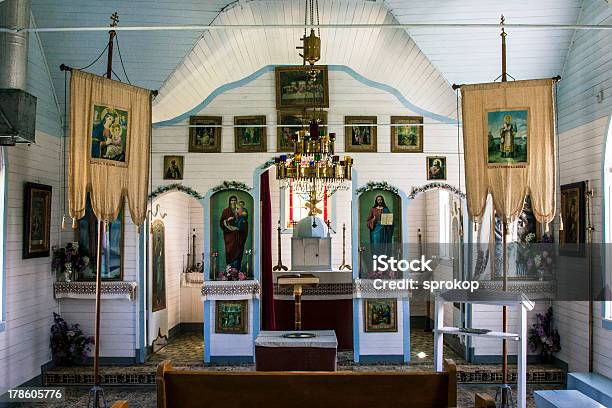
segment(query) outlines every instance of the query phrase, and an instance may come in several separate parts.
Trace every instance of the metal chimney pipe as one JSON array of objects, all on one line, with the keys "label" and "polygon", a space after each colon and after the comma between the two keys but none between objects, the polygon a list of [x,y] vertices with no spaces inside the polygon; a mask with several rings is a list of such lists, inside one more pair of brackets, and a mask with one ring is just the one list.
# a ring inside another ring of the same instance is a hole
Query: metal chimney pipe
[{"label": "metal chimney pipe", "polygon": [[[0,32],[0,89],[18,89],[25,90],[26,86],[27,72],[28,40],[28,36],[27,32],[13,33]],[[30,24],[30,14],[31,4],[30,0],[5,0],[0,3],[0,27],[5,28],[29,28]]]}]

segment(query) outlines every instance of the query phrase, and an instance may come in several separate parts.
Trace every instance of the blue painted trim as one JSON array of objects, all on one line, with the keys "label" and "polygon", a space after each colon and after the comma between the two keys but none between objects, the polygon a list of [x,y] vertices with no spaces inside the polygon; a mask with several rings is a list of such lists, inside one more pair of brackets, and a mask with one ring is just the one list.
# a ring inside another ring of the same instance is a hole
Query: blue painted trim
[{"label": "blue painted trim", "polygon": [[139,350],[137,350],[137,354],[138,362],[142,364],[145,362],[145,286],[146,279],[145,272],[146,249],[145,244],[145,231],[149,231],[148,219],[144,221],[144,226],[140,228],[139,235],[139,269],[138,273],[139,279],[138,285],[139,299],[139,308],[138,312],[139,324],[139,335],[140,339],[139,344]]},{"label": "blue painted trim", "polygon": [[204,327],[203,332],[204,348],[204,363],[211,363],[211,345],[210,343],[212,334],[211,331],[211,305],[212,301],[208,300],[204,301],[203,310],[203,319]]},{"label": "blue painted trim", "polygon": [[218,364],[250,364],[254,363],[254,356],[212,356],[210,362]]},{"label": "blue painted trim", "polygon": [[0,332],[6,331],[6,326],[4,322],[6,321],[6,294],[7,274],[6,270],[7,248],[6,242],[8,231],[8,167],[8,151],[6,148],[0,147],[3,161],[2,160],[3,184],[3,202],[2,206],[3,214],[2,213],[3,221],[2,237],[1,241],[3,254],[2,257],[2,262],[0,266],[0,272],[2,275],[2,290],[0,302],[1,302],[0,328]]},{"label": "blue painted trim", "polygon": [[404,362],[404,355],[360,355],[360,362],[364,364],[375,363],[400,363]]},{"label": "blue painted trim", "polygon": [[[253,328],[252,332],[253,346],[256,339],[259,334],[261,325],[260,324],[260,314],[261,316],[260,300],[253,298],[252,301],[252,312],[253,316],[252,321],[253,319],[252,328]],[[253,360],[255,353],[253,347]]]},{"label": "blue painted trim", "polygon": [[210,231],[210,199],[212,195],[212,191],[209,191],[203,199],[199,200],[203,210],[203,258],[202,263],[204,272],[203,277],[204,281],[210,281],[211,264],[210,260],[212,251],[210,247],[211,246]]},{"label": "blue painted trim", "polygon": [[399,299],[402,303],[403,317],[403,363],[409,363],[411,359],[410,352],[411,348],[410,335],[410,302],[409,298],[405,298]]},{"label": "blue painted trim", "polygon": [[361,299],[357,298],[353,298],[353,355],[355,364],[360,362],[360,357],[359,353],[360,347],[360,339],[359,337],[360,333],[359,326],[359,312],[361,305]]},{"label": "blue painted trim", "polygon": [[[604,143],[603,158],[601,168],[602,179],[601,192],[601,208],[603,209],[601,222],[602,228],[602,242],[606,243],[607,232],[606,229],[606,215],[609,211],[606,207],[606,198],[607,190],[606,188],[607,180],[610,176],[606,169],[606,161],[609,149],[611,150],[609,154],[612,162],[612,145],[607,144],[610,142],[609,137],[612,130],[612,115],[608,120],[604,135]],[[606,273],[608,264],[612,262],[612,260],[608,260],[606,256],[607,250],[604,250],[601,259],[601,264],[603,276],[603,283],[605,288],[607,281]],[[606,302],[602,300],[602,327],[607,330],[612,330],[612,320],[606,319]],[[609,206],[612,203],[608,203]]]},{"label": "blue painted trim", "polygon": [[[468,214],[466,218],[467,220],[468,242],[468,260],[467,258],[468,266],[469,278],[472,279],[473,263],[473,251],[469,249],[474,241],[472,223],[473,221],[469,214],[467,210],[467,204],[464,209]],[[473,311],[471,303],[465,303],[465,311],[466,327],[471,328],[472,326]],[[466,336],[467,338],[465,350],[464,357],[466,361],[471,362],[472,356],[469,351],[472,347],[472,336]]]},{"label": "blue painted trim", "polygon": [[[393,87],[385,84],[368,79],[347,66],[343,65],[329,65],[328,70],[334,72],[344,72],[363,84],[367,86],[387,92],[396,97],[403,106],[418,114],[440,122],[452,125],[457,125],[456,119],[437,114],[418,107],[408,100],[400,91]],[[222,85],[217,88],[213,91],[199,104],[190,110],[171,119],[154,123],[152,128],[159,128],[174,125],[187,120],[191,116],[195,115],[200,112],[210,104],[217,97],[226,92],[246,85],[267,73],[274,71],[276,65],[267,65],[256,71],[250,75],[242,79]]]}]

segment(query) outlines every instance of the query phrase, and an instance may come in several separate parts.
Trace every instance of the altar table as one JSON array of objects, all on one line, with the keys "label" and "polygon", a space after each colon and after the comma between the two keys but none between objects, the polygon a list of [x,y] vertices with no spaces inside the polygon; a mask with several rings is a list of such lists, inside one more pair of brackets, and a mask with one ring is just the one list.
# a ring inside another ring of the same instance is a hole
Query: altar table
[{"label": "altar table", "polygon": [[255,341],[256,371],[336,371],[338,341],[333,330],[304,331],[318,335],[312,338],[295,339],[281,337],[285,334],[294,331],[261,331]]}]

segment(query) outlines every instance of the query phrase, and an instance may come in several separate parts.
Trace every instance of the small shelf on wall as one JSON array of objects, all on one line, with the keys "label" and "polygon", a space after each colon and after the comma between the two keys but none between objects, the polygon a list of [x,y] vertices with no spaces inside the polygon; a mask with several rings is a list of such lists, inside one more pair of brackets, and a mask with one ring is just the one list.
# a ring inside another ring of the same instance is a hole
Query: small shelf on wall
[{"label": "small shelf on wall", "polygon": [[[95,300],[96,296],[96,282],[86,281],[67,282],[62,281],[54,283],[54,297],[57,299],[65,298],[74,299],[86,299]],[[131,301],[135,301],[137,284],[136,282],[116,281],[103,281],[101,284],[101,299],[126,299]]]}]

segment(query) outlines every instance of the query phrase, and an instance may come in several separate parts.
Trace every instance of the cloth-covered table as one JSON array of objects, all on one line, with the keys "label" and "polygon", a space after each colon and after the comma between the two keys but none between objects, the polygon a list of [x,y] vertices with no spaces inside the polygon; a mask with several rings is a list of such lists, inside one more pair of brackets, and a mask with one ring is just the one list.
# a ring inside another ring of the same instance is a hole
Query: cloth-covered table
[{"label": "cloth-covered table", "polygon": [[303,332],[315,333],[317,337],[296,339],[282,337],[287,333],[293,333],[293,331],[261,331],[255,341],[256,371],[336,371],[338,342],[334,330],[313,330]]}]

